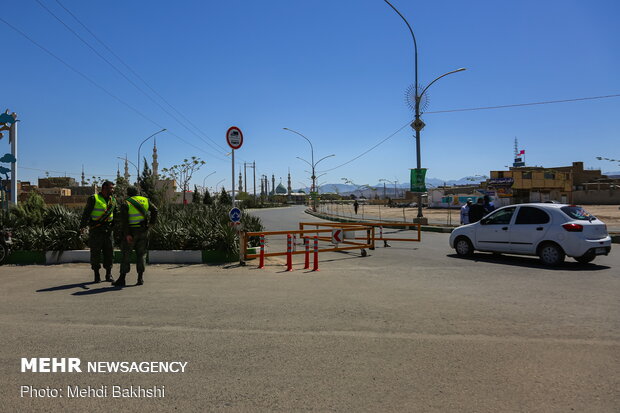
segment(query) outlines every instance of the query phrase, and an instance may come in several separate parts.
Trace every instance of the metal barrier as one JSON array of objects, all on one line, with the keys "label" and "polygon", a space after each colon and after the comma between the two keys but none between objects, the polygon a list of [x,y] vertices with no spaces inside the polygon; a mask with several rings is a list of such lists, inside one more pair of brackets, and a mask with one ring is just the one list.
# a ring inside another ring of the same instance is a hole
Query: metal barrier
[{"label": "metal barrier", "polygon": [[[262,265],[264,262],[264,257],[287,256],[302,254],[306,254],[307,249],[298,251],[293,249],[291,245],[287,242],[287,251],[277,252],[266,252],[264,239],[268,236],[284,235],[287,236],[287,240],[294,235],[299,235],[303,239],[309,239],[305,234],[316,234],[314,238],[316,240],[327,241],[331,242],[332,237],[318,236],[321,234],[332,233],[333,230],[343,228],[337,225],[327,229],[305,229],[285,231],[241,232],[242,261],[249,259],[260,257]],[[350,225],[346,227],[346,231],[366,231],[367,237],[356,238],[356,240],[363,240],[366,242],[358,242],[344,239],[334,247],[324,248],[318,248],[318,243],[316,243],[314,248],[315,260],[318,253],[323,252],[342,251],[349,250],[360,249],[363,257],[367,255],[365,248],[374,249],[375,233],[375,228],[370,225],[360,224],[362,225]],[[261,251],[257,254],[247,254],[246,250],[248,243],[249,237],[260,237],[261,241]],[[315,270],[318,270],[318,262],[315,262]]]},{"label": "metal barrier", "polygon": [[[302,222],[298,224],[301,231],[308,227],[313,226],[317,228],[320,227],[339,227],[347,230],[348,231],[354,231],[350,227],[363,226],[368,226],[379,229],[379,237],[374,237],[374,241],[384,241],[384,246],[389,247],[387,241],[421,242],[421,224],[413,223],[370,222],[338,223],[310,222]],[[383,229],[389,227],[406,228],[415,228],[417,231],[417,238],[402,238],[388,237],[384,236]],[[359,240],[364,238],[356,237],[351,239]],[[374,249],[374,242],[373,245],[370,249]]]}]

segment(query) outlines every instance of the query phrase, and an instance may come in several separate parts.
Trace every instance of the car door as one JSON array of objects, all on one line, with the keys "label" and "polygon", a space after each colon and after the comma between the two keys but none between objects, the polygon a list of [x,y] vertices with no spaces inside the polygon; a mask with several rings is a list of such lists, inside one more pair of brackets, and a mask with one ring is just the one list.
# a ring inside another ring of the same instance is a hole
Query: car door
[{"label": "car door", "polygon": [[510,239],[509,232],[510,224],[517,207],[506,207],[497,210],[481,220],[477,226],[476,231],[476,249],[484,251],[505,252],[510,252]]},{"label": "car door", "polygon": [[509,231],[511,251],[516,253],[529,254],[535,254],[537,245],[544,237],[550,227],[551,221],[550,215],[541,208],[534,206],[520,206],[516,214],[516,218],[511,226]]}]

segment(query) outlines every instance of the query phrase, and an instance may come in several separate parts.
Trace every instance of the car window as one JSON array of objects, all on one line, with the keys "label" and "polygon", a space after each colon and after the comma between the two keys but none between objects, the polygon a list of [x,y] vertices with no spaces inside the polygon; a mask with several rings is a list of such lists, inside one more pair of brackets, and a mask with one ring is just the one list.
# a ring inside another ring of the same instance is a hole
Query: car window
[{"label": "car window", "polygon": [[516,218],[515,225],[533,224],[547,224],[550,220],[549,215],[541,209],[535,207],[521,206]]},{"label": "car window", "polygon": [[589,221],[597,219],[597,218],[588,212],[583,208],[579,206],[565,206],[560,209],[571,218],[577,220],[587,220]]},{"label": "car window", "polygon": [[514,214],[516,207],[510,207],[508,208],[504,208],[496,211],[487,217],[481,220],[481,225],[505,225],[510,223],[513,214]]}]

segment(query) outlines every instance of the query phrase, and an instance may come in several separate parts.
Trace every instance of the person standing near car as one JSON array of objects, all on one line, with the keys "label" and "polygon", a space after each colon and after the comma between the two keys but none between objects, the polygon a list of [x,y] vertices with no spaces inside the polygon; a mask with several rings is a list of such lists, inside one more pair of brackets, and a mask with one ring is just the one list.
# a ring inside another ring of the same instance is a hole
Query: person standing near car
[{"label": "person standing near car", "polygon": [[469,216],[469,211],[470,207],[472,204],[472,199],[468,197],[466,204],[461,207],[460,214],[460,221],[461,225],[466,225],[470,223]]},{"label": "person standing near car", "polygon": [[483,200],[482,198],[478,198],[476,204],[472,204],[469,208],[469,212],[468,215],[469,219],[469,223],[474,223],[480,221],[484,215],[486,215],[483,204]]},{"label": "person standing near car", "polygon": [[111,274],[113,262],[113,227],[114,213],[117,207],[116,201],[113,195],[114,189],[114,184],[110,181],[105,181],[102,185],[101,192],[100,192],[89,197],[83,213],[80,225],[81,232],[84,232],[87,226],[89,230],[90,263],[94,273],[94,282],[97,283],[101,281],[100,271],[101,265],[101,255],[103,255],[103,267],[106,271],[105,276],[105,281],[114,282]]},{"label": "person standing near car", "polygon": [[353,204],[354,209],[354,213],[357,214],[358,214],[359,204],[357,200],[355,200]]},{"label": "person standing near car", "polygon": [[490,199],[489,195],[484,195],[484,201],[483,206],[485,213],[485,215],[495,210],[496,209],[493,203],[493,202],[490,201]]},{"label": "person standing near car", "polygon": [[131,251],[135,249],[136,253],[136,269],[138,274],[137,285],[144,285],[143,275],[145,270],[145,258],[148,246],[148,226],[156,223],[158,211],[155,205],[148,198],[138,195],[137,187],[131,186],[126,189],[128,197],[125,202],[120,205],[120,212],[123,237],[121,243],[122,259],[119,279],[111,284],[115,286],[123,288],[126,284],[126,276],[130,269],[130,257]]}]

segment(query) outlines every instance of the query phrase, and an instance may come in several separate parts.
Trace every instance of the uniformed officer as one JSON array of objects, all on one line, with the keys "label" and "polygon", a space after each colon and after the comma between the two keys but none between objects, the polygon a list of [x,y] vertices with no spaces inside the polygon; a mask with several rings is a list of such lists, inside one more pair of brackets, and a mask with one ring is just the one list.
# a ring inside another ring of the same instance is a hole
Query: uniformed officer
[{"label": "uniformed officer", "polygon": [[101,281],[100,273],[101,263],[101,255],[103,255],[103,267],[106,269],[105,280],[112,282],[114,281],[111,274],[113,261],[113,227],[114,213],[117,206],[116,201],[113,195],[114,189],[114,183],[106,180],[103,184],[100,192],[89,197],[81,219],[80,228],[83,233],[87,225],[89,228],[89,236],[90,258],[91,267],[94,272],[94,282],[97,283]]},{"label": "uniformed officer", "polygon": [[136,267],[138,275],[137,285],[143,285],[143,274],[145,270],[145,257],[148,246],[148,225],[152,225],[156,223],[158,210],[146,197],[138,196],[138,191],[136,187],[131,186],[126,189],[128,197],[125,202],[121,204],[120,208],[121,222],[123,230],[123,236],[121,244],[122,257],[121,269],[119,279],[112,284],[116,286],[122,287],[126,285],[126,275],[130,270],[130,254],[134,248],[136,252]]}]

